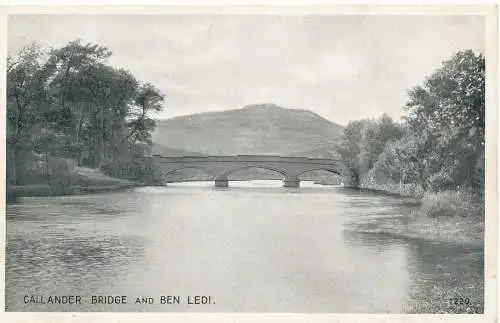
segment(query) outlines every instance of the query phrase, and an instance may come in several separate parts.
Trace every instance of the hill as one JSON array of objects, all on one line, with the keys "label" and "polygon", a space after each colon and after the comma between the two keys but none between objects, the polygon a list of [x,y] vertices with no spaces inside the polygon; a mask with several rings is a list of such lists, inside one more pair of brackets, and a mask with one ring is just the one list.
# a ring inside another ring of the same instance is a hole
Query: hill
[{"label": "hill", "polygon": [[168,147],[166,147],[162,145],[155,142],[153,142],[152,153],[161,155],[165,157],[172,157],[193,156],[201,156],[205,155],[197,152],[192,152],[180,149],[175,149]]},{"label": "hill", "polygon": [[294,152],[287,155],[289,156],[317,158],[323,158],[340,159],[340,155],[336,152],[336,144],[326,144],[322,145],[319,145],[303,151]]},{"label": "hill", "polygon": [[260,104],[245,107],[237,110],[203,113],[186,116],[181,116],[157,122],[152,138],[159,150],[166,147],[172,150],[193,152],[210,155],[263,154],[289,155],[316,147],[334,144],[340,135],[342,127],[323,118],[311,111],[295,109],[286,109],[273,104]]}]

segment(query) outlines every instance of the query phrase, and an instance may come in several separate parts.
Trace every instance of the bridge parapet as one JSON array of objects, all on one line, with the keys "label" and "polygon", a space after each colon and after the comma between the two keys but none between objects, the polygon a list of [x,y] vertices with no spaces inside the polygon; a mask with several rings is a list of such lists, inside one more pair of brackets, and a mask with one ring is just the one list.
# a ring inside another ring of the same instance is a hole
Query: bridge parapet
[{"label": "bridge parapet", "polygon": [[152,159],[155,165],[156,172],[154,177],[157,181],[171,173],[186,168],[195,168],[200,169],[213,177],[218,187],[226,187],[229,175],[239,170],[251,168],[260,168],[274,171],[283,175],[284,185],[287,187],[298,187],[299,183],[298,176],[309,171],[322,170],[331,172],[341,175],[341,169],[339,160],[302,157],[291,157],[267,155],[246,155],[224,156],[196,156],[174,157],[164,157],[160,155],[153,155]]}]

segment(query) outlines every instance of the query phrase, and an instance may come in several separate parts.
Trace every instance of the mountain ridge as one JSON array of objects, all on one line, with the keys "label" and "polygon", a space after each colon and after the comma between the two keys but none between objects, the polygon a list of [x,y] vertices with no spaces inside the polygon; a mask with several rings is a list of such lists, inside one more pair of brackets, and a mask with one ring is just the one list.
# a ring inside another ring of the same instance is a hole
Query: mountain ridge
[{"label": "mountain ridge", "polygon": [[264,103],[245,106],[239,109],[207,112],[158,120],[153,135],[153,142],[159,147],[197,154],[208,155],[267,154],[287,155],[324,145],[331,145],[337,142],[343,127],[320,116],[312,111],[301,109],[289,109],[281,107],[274,104]]}]

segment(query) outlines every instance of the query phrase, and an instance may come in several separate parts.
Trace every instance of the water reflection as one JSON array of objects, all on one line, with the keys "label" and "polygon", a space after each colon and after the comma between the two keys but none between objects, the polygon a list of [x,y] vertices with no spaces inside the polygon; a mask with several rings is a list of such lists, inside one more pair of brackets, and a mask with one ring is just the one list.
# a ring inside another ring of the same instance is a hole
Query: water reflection
[{"label": "water reflection", "polygon": [[[350,220],[344,227],[343,236],[346,243],[353,246],[375,250],[383,254],[393,246],[403,246],[405,250],[406,266],[410,281],[407,298],[403,311],[411,313],[482,313],[484,304],[484,257],[483,248],[406,238],[404,227],[413,221],[412,216],[415,206],[414,201],[407,199],[399,199],[391,197],[381,199],[369,194],[365,199],[359,198],[350,201],[351,207],[348,212]],[[456,297],[470,299],[470,304],[458,306],[450,303],[450,299]],[[345,191],[346,193],[358,197],[357,193]]]},{"label": "water reflection", "polygon": [[359,247],[371,249],[382,253],[390,247],[397,245],[397,246],[401,245],[401,240],[392,237],[381,233],[361,232],[352,231],[348,230],[343,230],[343,237],[347,245],[348,245],[352,248],[359,248]]},{"label": "water reflection", "polygon": [[[92,205],[90,201],[74,201],[56,198],[49,204],[42,198],[39,204],[33,199],[6,209],[8,213],[6,251],[6,310],[47,311],[47,305],[39,304],[24,304],[24,295],[70,295],[87,294],[120,284],[124,278],[144,265],[144,255],[149,241],[135,235],[113,232],[109,229],[100,230],[111,224],[119,231],[120,226],[116,222],[116,211],[112,206],[101,213],[104,208],[87,206]],[[75,311],[68,305],[52,305],[51,311]],[[94,222],[97,218],[100,223]]]},{"label": "water reflection", "polygon": [[[346,243],[350,245],[374,250],[382,254],[390,250],[392,246],[404,246],[406,258],[406,267],[411,283],[408,289],[407,301],[403,310],[408,313],[484,313],[484,265],[482,248],[471,246],[466,246],[413,239],[398,238],[383,232],[359,232],[351,230],[344,230],[343,235]],[[450,299],[456,297],[470,300],[470,304],[457,305],[450,303]]]},{"label": "water reflection", "polygon": [[[131,192],[68,197],[28,199],[7,208],[6,285],[6,302],[8,311],[171,311],[212,312],[304,312],[399,313],[403,311],[427,311],[422,305],[436,284],[443,282],[448,296],[452,294],[453,286],[482,281],[470,276],[481,268],[482,251],[454,249],[450,246],[419,244],[413,241],[381,234],[381,227],[406,221],[413,207],[401,199],[305,182],[300,189],[283,189],[281,181],[265,182],[230,182],[230,187],[223,192],[213,189],[213,182],[197,183],[174,183],[164,187],[144,187]],[[217,302],[208,307],[193,306],[186,304],[171,306],[131,304],[127,305],[103,306],[84,304],[80,307],[23,304],[23,296],[32,293],[56,294],[152,296],[167,295],[212,295]],[[481,302],[480,290],[465,287],[464,291]]]}]

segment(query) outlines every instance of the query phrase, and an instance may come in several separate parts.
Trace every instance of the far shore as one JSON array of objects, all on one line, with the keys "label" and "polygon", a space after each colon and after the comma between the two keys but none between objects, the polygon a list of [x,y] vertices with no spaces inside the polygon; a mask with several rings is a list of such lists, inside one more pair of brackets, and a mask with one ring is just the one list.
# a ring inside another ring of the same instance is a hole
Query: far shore
[{"label": "far shore", "polygon": [[[6,195],[7,203],[12,203],[21,197],[46,197],[53,196],[80,195],[127,190],[135,187],[144,186],[144,184],[134,181],[107,176],[99,170],[89,168],[79,167],[70,175],[72,184],[67,186],[55,188],[51,187],[48,182],[33,183],[22,185],[18,185],[6,184]],[[67,180],[68,176],[63,178]]]},{"label": "far shore", "polygon": [[7,186],[7,203],[14,203],[18,198],[29,197],[39,197],[64,196],[94,194],[108,192],[126,191],[135,187],[145,186],[139,183],[129,183],[131,184],[107,185],[79,186],[73,186],[65,188],[64,191],[53,192],[48,184],[11,185]]},{"label": "far shore", "polygon": [[[103,175],[100,179],[100,181],[96,181],[95,178],[91,179],[87,178],[87,181],[92,183],[89,185],[73,185],[65,188],[55,193],[47,183],[35,183],[23,185],[7,185],[7,203],[14,203],[18,198],[25,197],[39,197],[62,196],[80,195],[104,193],[105,192],[116,192],[128,190],[137,187],[149,186],[143,183],[115,178]],[[168,181],[167,185],[171,183],[200,182],[213,182],[212,179],[193,180],[176,180]],[[231,181],[250,181],[256,179],[231,179]],[[335,184],[315,183],[321,185],[330,186]],[[104,184],[102,181],[104,177],[106,179]]]}]

